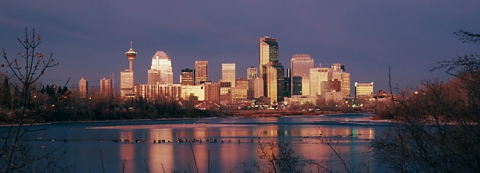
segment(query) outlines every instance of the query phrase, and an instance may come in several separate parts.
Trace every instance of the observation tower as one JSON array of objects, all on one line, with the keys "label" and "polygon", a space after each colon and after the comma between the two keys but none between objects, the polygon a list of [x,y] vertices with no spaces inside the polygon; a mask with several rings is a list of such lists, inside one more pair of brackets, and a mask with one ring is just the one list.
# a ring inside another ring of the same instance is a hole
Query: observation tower
[{"label": "observation tower", "polygon": [[130,42],[130,47],[129,51],[128,51],[125,53],[127,58],[129,61],[129,71],[132,72],[133,72],[133,60],[136,58],[137,52],[135,52],[132,48],[132,42]]}]

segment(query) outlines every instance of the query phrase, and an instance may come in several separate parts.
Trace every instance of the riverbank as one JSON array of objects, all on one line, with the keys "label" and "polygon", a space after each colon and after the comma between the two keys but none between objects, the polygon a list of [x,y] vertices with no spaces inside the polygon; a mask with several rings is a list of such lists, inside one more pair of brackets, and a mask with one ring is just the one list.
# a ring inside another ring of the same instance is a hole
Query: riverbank
[{"label": "riverbank", "polygon": [[[300,116],[307,116],[329,114],[341,114],[345,112],[337,111],[309,111],[287,110],[274,110],[266,109],[264,110],[217,110],[213,111],[207,110],[194,110],[191,112],[178,112],[178,114],[161,114],[154,112],[137,110],[99,111],[77,110],[59,110],[44,112],[29,111],[24,118],[24,123],[32,122],[39,114],[43,114],[36,122],[36,124],[49,123],[89,122],[113,121],[138,120],[165,120],[180,119],[197,118],[220,117],[243,117],[247,118],[264,117]],[[20,118],[18,113],[4,111],[0,111],[0,125],[6,125],[17,124],[17,120]],[[358,113],[365,113],[363,112],[355,112]]]},{"label": "riverbank", "polygon": [[343,112],[337,111],[306,111],[286,110],[232,110],[228,111],[220,111],[227,115],[235,116],[240,117],[272,117],[293,116],[297,115],[301,116],[304,115],[306,116],[311,115],[332,114],[340,114]]}]

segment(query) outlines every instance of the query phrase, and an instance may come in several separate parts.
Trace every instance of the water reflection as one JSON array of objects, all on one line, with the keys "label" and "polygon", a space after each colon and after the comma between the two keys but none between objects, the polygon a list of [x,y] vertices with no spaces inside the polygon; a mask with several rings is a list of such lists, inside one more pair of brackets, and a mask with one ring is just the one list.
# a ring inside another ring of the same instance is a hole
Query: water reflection
[{"label": "water reflection", "polygon": [[[71,164],[77,164],[77,172],[101,172],[102,167],[99,152],[101,151],[106,172],[122,172],[122,161],[126,159],[125,172],[145,172],[147,165],[150,172],[170,172],[174,170],[182,172],[196,172],[194,156],[200,172],[207,172],[210,163],[211,172],[231,172],[234,168],[236,172],[242,172],[244,160],[250,167],[253,161],[263,162],[259,160],[259,148],[258,141],[265,143],[276,141],[286,141],[298,155],[303,155],[314,160],[331,163],[332,167],[341,166],[332,151],[325,141],[326,137],[335,143],[335,148],[339,154],[352,164],[357,164],[369,159],[369,143],[375,136],[375,132],[385,127],[377,124],[361,124],[347,123],[334,121],[334,119],[357,118],[362,116],[357,115],[347,116],[342,114],[340,118],[332,116],[267,118],[247,119],[211,119],[168,121],[149,121],[113,122],[52,125],[44,132],[48,139],[65,139],[79,142],[68,142],[63,149],[69,154],[65,161]],[[180,140],[195,140],[190,143],[186,142],[176,142]],[[112,142],[114,140],[122,140],[122,142]],[[126,138],[130,143],[123,142]],[[36,139],[31,136],[27,139]],[[134,140],[143,141],[138,143]]]}]

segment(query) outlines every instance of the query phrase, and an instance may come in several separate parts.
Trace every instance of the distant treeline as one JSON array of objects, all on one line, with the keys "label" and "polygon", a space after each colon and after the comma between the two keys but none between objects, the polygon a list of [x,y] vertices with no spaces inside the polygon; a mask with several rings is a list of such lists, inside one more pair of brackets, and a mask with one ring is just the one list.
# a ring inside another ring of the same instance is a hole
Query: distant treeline
[{"label": "distant treeline", "polygon": [[[42,106],[30,107],[26,113],[26,121],[29,122],[35,121],[40,123],[47,122],[89,121],[116,120],[151,119],[168,118],[194,118],[218,116],[225,116],[224,114],[218,111],[201,110],[193,108],[193,100],[187,101],[180,101],[168,100],[147,102],[141,98],[128,100],[117,104],[112,100],[108,99],[80,99],[82,102],[73,103],[66,98],[57,100],[56,104],[45,104]],[[6,124],[17,123],[18,117],[21,114],[19,109],[12,111],[8,110],[4,111],[0,111],[0,122]]]}]

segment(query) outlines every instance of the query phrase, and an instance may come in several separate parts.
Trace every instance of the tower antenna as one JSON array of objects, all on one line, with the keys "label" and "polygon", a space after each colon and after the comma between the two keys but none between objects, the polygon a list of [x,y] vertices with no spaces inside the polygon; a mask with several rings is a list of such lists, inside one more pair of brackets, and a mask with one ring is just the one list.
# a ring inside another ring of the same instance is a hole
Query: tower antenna
[{"label": "tower antenna", "polygon": [[132,39],[130,42],[130,49],[132,49]]}]

